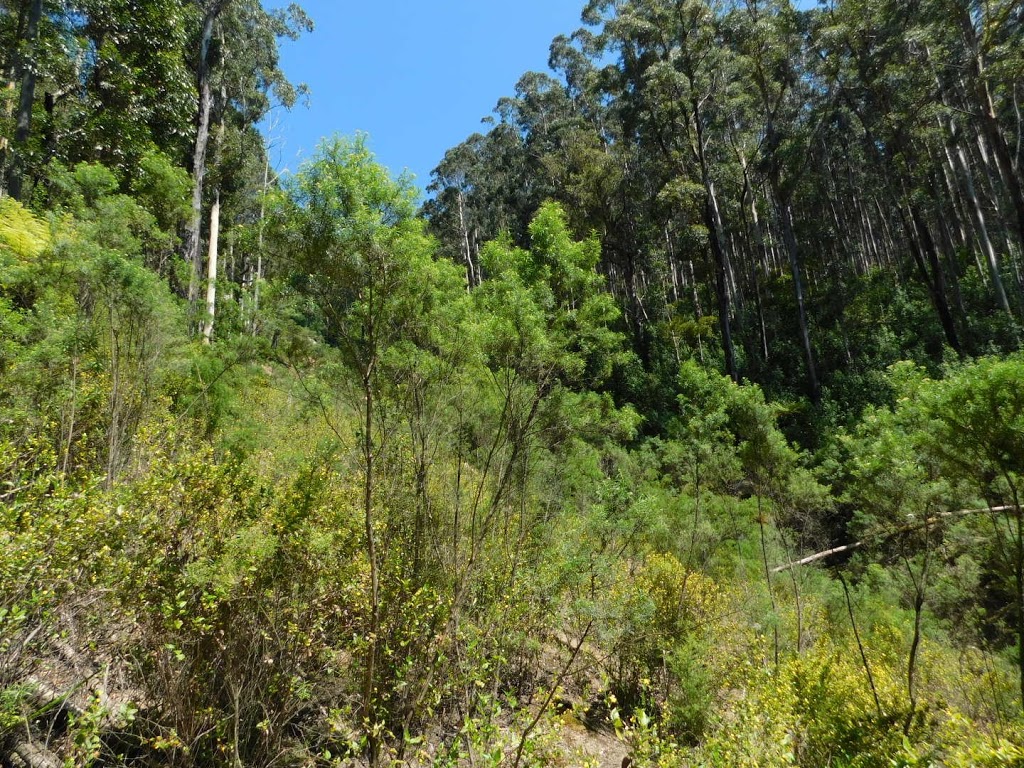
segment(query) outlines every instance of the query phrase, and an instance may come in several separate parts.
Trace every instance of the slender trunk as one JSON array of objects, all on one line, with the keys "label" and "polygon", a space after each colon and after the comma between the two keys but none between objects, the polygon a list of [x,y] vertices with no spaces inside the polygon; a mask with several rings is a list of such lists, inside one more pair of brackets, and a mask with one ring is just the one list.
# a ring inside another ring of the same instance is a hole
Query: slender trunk
[{"label": "slender trunk", "polygon": [[666,247],[666,256],[668,264],[671,281],[671,290],[672,300],[674,304],[678,304],[679,300],[680,274],[679,276],[678,261],[673,246],[672,239],[669,226],[667,225],[662,229]]},{"label": "slender trunk", "polygon": [[1016,592],[1016,626],[1018,646],[1018,664],[1020,695],[1020,704],[1024,710],[1024,509],[1021,505],[1021,501],[1016,483],[1012,482],[1008,473],[1003,476],[1007,480],[1012,496],[1012,509],[1015,520],[1015,537],[1014,572]]},{"label": "slender trunk", "polygon": [[754,290],[755,305],[758,321],[762,354],[765,361],[769,360],[769,349],[763,308],[759,275],[759,269],[766,267],[768,256],[757,208],[757,203],[752,186],[748,183],[747,188],[749,204],[752,219],[753,237],[757,246],[756,250],[751,246],[752,255],[751,264],[751,277]]},{"label": "slender trunk", "polygon": [[76,415],[77,397],[77,388],[79,357],[77,353],[72,358],[70,397],[70,414],[68,420],[67,436],[61,473],[66,477],[68,473],[74,435]]},{"label": "slender trunk", "polygon": [[460,189],[457,196],[461,239],[461,246],[466,267],[468,282],[468,287],[472,288],[479,283],[479,277],[473,261],[468,229],[465,220],[465,216],[463,195]]},{"label": "slender trunk", "polygon": [[[949,224],[949,219],[958,217],[957,207],[953,201],[953,209],[948,216],[944,210],[939,213],[937,224],[941,241],[941,254],[944,258],[946,273],[957,313],[957,317],[961,328],[966,332],[969,328],[969,316],[964,301],[960,281],[961,270],[957,258],[957,249]],[[933,198],[937,200],[943,200],[945,192],[941,185],[940,173],[938,167],[942,165],[941,161],[931,155],[932,171],[930,177]]]},{"label": "slender trunk", "polygon": [[552,684],[547,696],[536,714],[521,734],[516,749],[512,765],[513,768],[518,768],[522,762],[524,751],[529,737],[541,720],[552,700],[558,692],[562,682],[571,669],[589,633],[593,627],[595,620],[591,619],[585,628],[576,645],[572,650],[568,662],[559,673]]},{"label": "slender trunk", "polygon": [[722,228],[722,221],[716,193],[714,181],[711,176],[709,160],[706,155],[706,139],[700,102],[694,95],[691,99],[692,116],[696,134],[695,139],[694,153],[699,164],[705,195],[703,215],[704,223],[708,232],[715,272],[716,296],[718,308],[719,322],[727,375],[735,381],[739,380],[730,322],[731,313],[728,280],[729,269]]},{"label": "slender trunk", "polygon": [[767,553],[765,522],[761,496],[758,492],[757,497],[758,519],[760,534],[760,539],[765,577],[773,616],[773,636],[774,668],[778,671],[780,657],[778,624],[779,618],[775,599]]},{"label": "slender trunk", "polygon": [[860,637],[856,621],[848,586],[841,572],[839,578],[844,591],[846,604],[851,625],[872,694],[876,708],[877,715],[881,720],[883,713],[874,679],[864,646]]},{"label": "slender trunk", "polygon": [[706,196],[704,210],[705,225],[708,230],[715,270],[716,286],[716,295],[726,372],[729,377],[738,383],[739,379],[731,331],[730,316],[731,312],[729,296],[727,258],[722,241],[722,233],[719,225],[720,219],[714,184],[706,179]]},{"label": "slender trunk", "polygon": [[[919,272],[929,291],[947,342],[961,359],[964,354],[960,343],[946,295],[944,275],[930,231],[917,206],[912,204],[909,208],[911,218],[908,232],[911,242],[911,249]],[[932,269],[930,274],[925,258]]]},{"label": "slender trunk", "polygon": [[191,268],[188,297],[191,312],[194,318],[198,303],[200,280],[200,233],[207,150],[210,136],[210,126],[213,104],[210,52],[215,23],[228,0],[217,0],[207,8],[203,22],[197,78],[199,97],[196,140],[193,147],[191,216],[186,229],[184,258]]},{"label": "slender trunk", "polygon": [[16,200],[21,200],[25,162],[26,147],[31,131],[31,122],[36,82],[36,60],[35,46],[38,36],[38,29],[42,14],[42,0],[34,0],[30,6],[25,37],[26,52],[18,57],[22,75],[22,79],[17,120],[14,136],[13,157],[8,173],[7,187],[9,195]]},{"label": "slender trunk", "polygon": [[963,205],[961,196],[958,192],[958,186],[955,182],[956,174],[956,167],[953,152],[948,142],[944,149],[943,178],[949,199],[956,212],[955,221],[957,239],[956,244],[961,247],[968,248],[970,244],[964,224],[964,218],[962,214]]},{"label": "slender trunk", "polygon": [[106,489],[110,490],[113,486],[119,461],[122,402],[120,383],[120,341],[119,334],[113,319],[113,311],[108,309],[108,317],[110,324],[109,338],[110,342],[110,368],[111,384],[109,398],[109,417],[107,449],[107,460],[105,484]]},{"label": "slender trunk", "polygon": [[[989,277],[978,256],[977,250],[972,247],[972,242],[969,240],[960,216],[957,216],[957,222],[961,244],[964,248],[969,250],[980,280],[983,286],[988,287],[988,281]],[[948,193],[952,201],[958,197],[957,192],[958,185],[953,181],[957,176],[957,166],[952,149],[947,143],[945,152],[946,160],[944,171]],[[980,242],[980,237],[977,232],[977,223],[974,230]],[[985,250],[984,243],[981,250]]]},{"label": "slender trunk", "polygon": [[773,190],[777,203],[785,247],[793,280],[795,297],[797,305],[799,331],[807,368],[808,381],[812,402],[818,406],[821,401],[821,390],[813,350],[811,343],[806,310],[805,291],[799,257],[798,247],[793,228],[791,205],[789,201],[780,198],[777,183],[773,183]]},{"label": "slender trunk", "polygon": [[216,302],[216,286],[219,240],[220,206],[219,189],[215,194],[214,201],[211,207],[208,258],[206,305],[206,316],[203,323],[203,330],[204,344],[210,345],[215,320]]},{"label": "slender trunk", "polygon": [[915,576],[913,569],[909,560],[904,553],[903,559],[915,590],[914,601],[914,624],[912,641],[908,656],[907,675],[907,688],[910,707],[904,725],[904,734],[908,736],[917,707],[916,676],[916,669],[922,635],[921,628],[930,561],[930,538],[929,519],[926,514],[923,527],[924,543],[924,549],[923,560],[920,577]]},{"label": "slender trunk", "polygon": [[993,154],[1015,214],[1018,243],[1024,248],[1024,190],[1015,169],[1011,153],[1001,129],[987,80],[983,56],[979,49],[980,43],[973,22],[965,6],[961,11],[959,20],[969,52],[968,59],[970,89],[974,102],[981,131]]},{"label": "slender trunk", "polygon": [[978,238],[987,261],[989,271],[997,301],[1002,309],[1012,316],[1011,310],[1001,277],[997,254],[991,241],[982,205],[978,196],[971,171],[963,146],[958,143],[954,155],[959,164],[962,176],[964,180],[970,205],[971,214],[974,221]]},{"label": "slender trunk", "polygon": [[260,300],[260,283],[262,278],[263,264],[263,252],[264,242],[266,197],[268,188],[270,164],[269,156],[266,156],[265,163],[260,203],[259,224],[257,243],[257,263],[252,286],[253,294],[251,312],[249,320],[249,332],[255,336],[257,329],[257,322]]},{"label": "slender trunk", "polygon": [[[364,528],[370,580],[370,623],[367,643],[362,695],[362,715],[363,725],[366,730],[370,767],[374,768],[378,765],[380,745],[376,727],[376,665],[380,628],[379,568],[374,526],[373,503],[375,457],[373,437],[374,422],[373,417],[374,402],[373,381],[375,358],[371,357],[363,371],[362,380],[364,401],[362,449],[365,469],[363,495]],[[370,322],[366,332],[369,348],[374,349],[374,323]]]}]

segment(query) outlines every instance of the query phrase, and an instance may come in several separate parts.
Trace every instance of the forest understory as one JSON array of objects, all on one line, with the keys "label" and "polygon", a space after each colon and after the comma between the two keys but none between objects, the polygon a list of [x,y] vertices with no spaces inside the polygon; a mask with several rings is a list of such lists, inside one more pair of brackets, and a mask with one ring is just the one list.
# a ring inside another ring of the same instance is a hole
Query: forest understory
[{"label": "forest understory", "polygon": [[553,40],[549,72],[528,72],[497,105],[490,128],[447,151],[425,194],[376,162],[364,136],[328,138],[298,171],[279,177],[259,126],[273,107],[293,107],[306,91],[280,71],[277,44],[314,32],[298,5],[271,12],[254,0],[0,0],[0,345],[0,768],[76,766],[762,767],[1024,766],[1024,200],[1023,184],[1024,8],[1011,0],[829,0],[805,11],[784,0],[589,0],[579,29]]}]

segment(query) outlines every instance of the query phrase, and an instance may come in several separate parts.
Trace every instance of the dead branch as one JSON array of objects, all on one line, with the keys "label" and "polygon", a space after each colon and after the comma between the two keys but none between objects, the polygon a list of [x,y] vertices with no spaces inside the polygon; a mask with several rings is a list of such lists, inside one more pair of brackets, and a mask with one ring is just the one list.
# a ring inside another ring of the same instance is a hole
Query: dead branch
[{"label": "dead branch", "polygon": [[801,559],[772,568],[771,573],[779,573],[839,554],[857,549],[869,542],[877,540],[884,541],[904,533],[912,532],[949,518],[976,514],[1008,512],[1017,509],[1013,505],[949,511],[938,514],[921,521],[899,527],[893,530],[881,532],[858,541],[812,554]]},{"label": "dead branch", "polygon": [[62,761],[51,751],[28,741],[22,741],[15,745],[11,753],[12,763],[19,763],[27,768],[62,768]]}]

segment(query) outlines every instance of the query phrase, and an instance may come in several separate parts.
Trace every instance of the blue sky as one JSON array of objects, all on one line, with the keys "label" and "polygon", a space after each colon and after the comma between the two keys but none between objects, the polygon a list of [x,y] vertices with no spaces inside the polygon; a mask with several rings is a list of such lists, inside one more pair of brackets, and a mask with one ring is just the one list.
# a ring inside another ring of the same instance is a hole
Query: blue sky
[{"label": "blue sky", "polygon": [[[266,131],[272,144],[271,159],[279,169],[295,170],[303,158],[310,158],[323,135],[366,131],[378,160],[396,174],[408,168],[422,189],[429,183],[429,175],[447,150],[475,131],[483,131],[480,120],[490,114],[499,97],[511,94],[520,75],[529,70],[546,70],[551,38],[577,29],[584,0],[375,0],[356,2],[337,0],[299,0],[316,25],[315,31],[296,42],[281,42],[281,67],[292,82],[305,82],[311,89],[309,109],[298,106],[290,112],[276,110]],[[284,2],[269,0],[268,7],[279,7]]]},{"label": "blue sky", "polygon": [[[352,134],[359,130],[369,134],[371,148],[394,175],[409,169],[421,189],[430,183],[430,173],[447,151],[475,131],[486,130],[479,121],[490,114],[500,97],[512,94],[518,78],[528,70],[546,71],[550,42],[557,34],[569,34],[581,25],[579,19],[584,0],[298,0],[317,25],[315,31],[296,42],[281,42],[281,66],[291,81],[306,83],[312,89],[308,109],[298,105],[290,112],[276,109],[265,131],[271,143],[271,160],[278,169],[294,171],[303,160],[312,156],[321,137],[335,133]],[[267,0],[268,8],[286,5],[285,0]],[[813,0],[796,0],[800,7],[813,7]]]}]

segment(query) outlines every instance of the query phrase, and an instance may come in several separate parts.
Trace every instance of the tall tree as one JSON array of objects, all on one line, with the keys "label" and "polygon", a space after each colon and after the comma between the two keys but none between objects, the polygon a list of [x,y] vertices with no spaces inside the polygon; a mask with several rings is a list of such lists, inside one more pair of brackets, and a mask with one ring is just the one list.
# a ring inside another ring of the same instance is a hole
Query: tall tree
[{"label": "tall tree", "polygon": [[289,83],[278,68],[277,41],[282,37],[294,39],[303,31],[312,30],[312,23],[299,6],[294,3],[284,10],[267,12],[257,0],[196,0],[202,17],[197,47],[196,80],[199,99],[196,114],[195,135],[190,166],[193,179],[191,218],[186,229],[184,248],[185,261],[191,266],[188,298],[193,315],[197,313],[201,268],[201,223],[212,121],[218,112],[233,111],[245,127],[254,126],[270,109],[272,98],[289,108],[294,104],[300,91]]},{"label": "tall tree", "polygon": [[778,219],[793,285],[799,333],[812,401],[817,404],[821,398],[821,387],[809,327],[806,284],[801,252],[795,232],[793,208],[800,181],[808,169],[818,127],[825,117],[821,113],[828,105],[815,105],[814,101],[827,101],[828,94],[815,93],[813,74],[804,63],[805,49],[804,15],[796,12],[788,1],[745,0],[742,9],[733,14],[736,45],[742,58],[739,66],[745,74],[755,106],[755,131],[759,138],[754,159],[757,169],[767,182]]},{"label": "tall tree", "polygon": [[705,230],[712,258],[719,323],[726,373],[736,381],[739,376],[732,334],[732,300],[729,277],[731,271],[718,189],[717,164],[712,154],[715,127],[722,116],[720,100],[730,64],[718,34],[716,8],[702,0],[641,0],[637,2],[593,0],[584,12],[584,19],[593,24],[603,23],[601,35],[605,48],[620,54],[622,72],[629,85],[622,98],[634,98],[635,119],[653,145],[659,147],[680,183],[695,179],[702,193],[700,221]]},{"label": "tall tree", "polygon": [[14,155],[8,169],[7,188],[10,195],[17,200],[21,200],[27,145],[31,129],[38,67],[36,46],[39,34],[39,26],[42,18],[43,6],[42,0],[29,0],[23,39],[20,43],[20,52],[17,57],[16,71],[20,72],[21,82],[13,144]]}]

